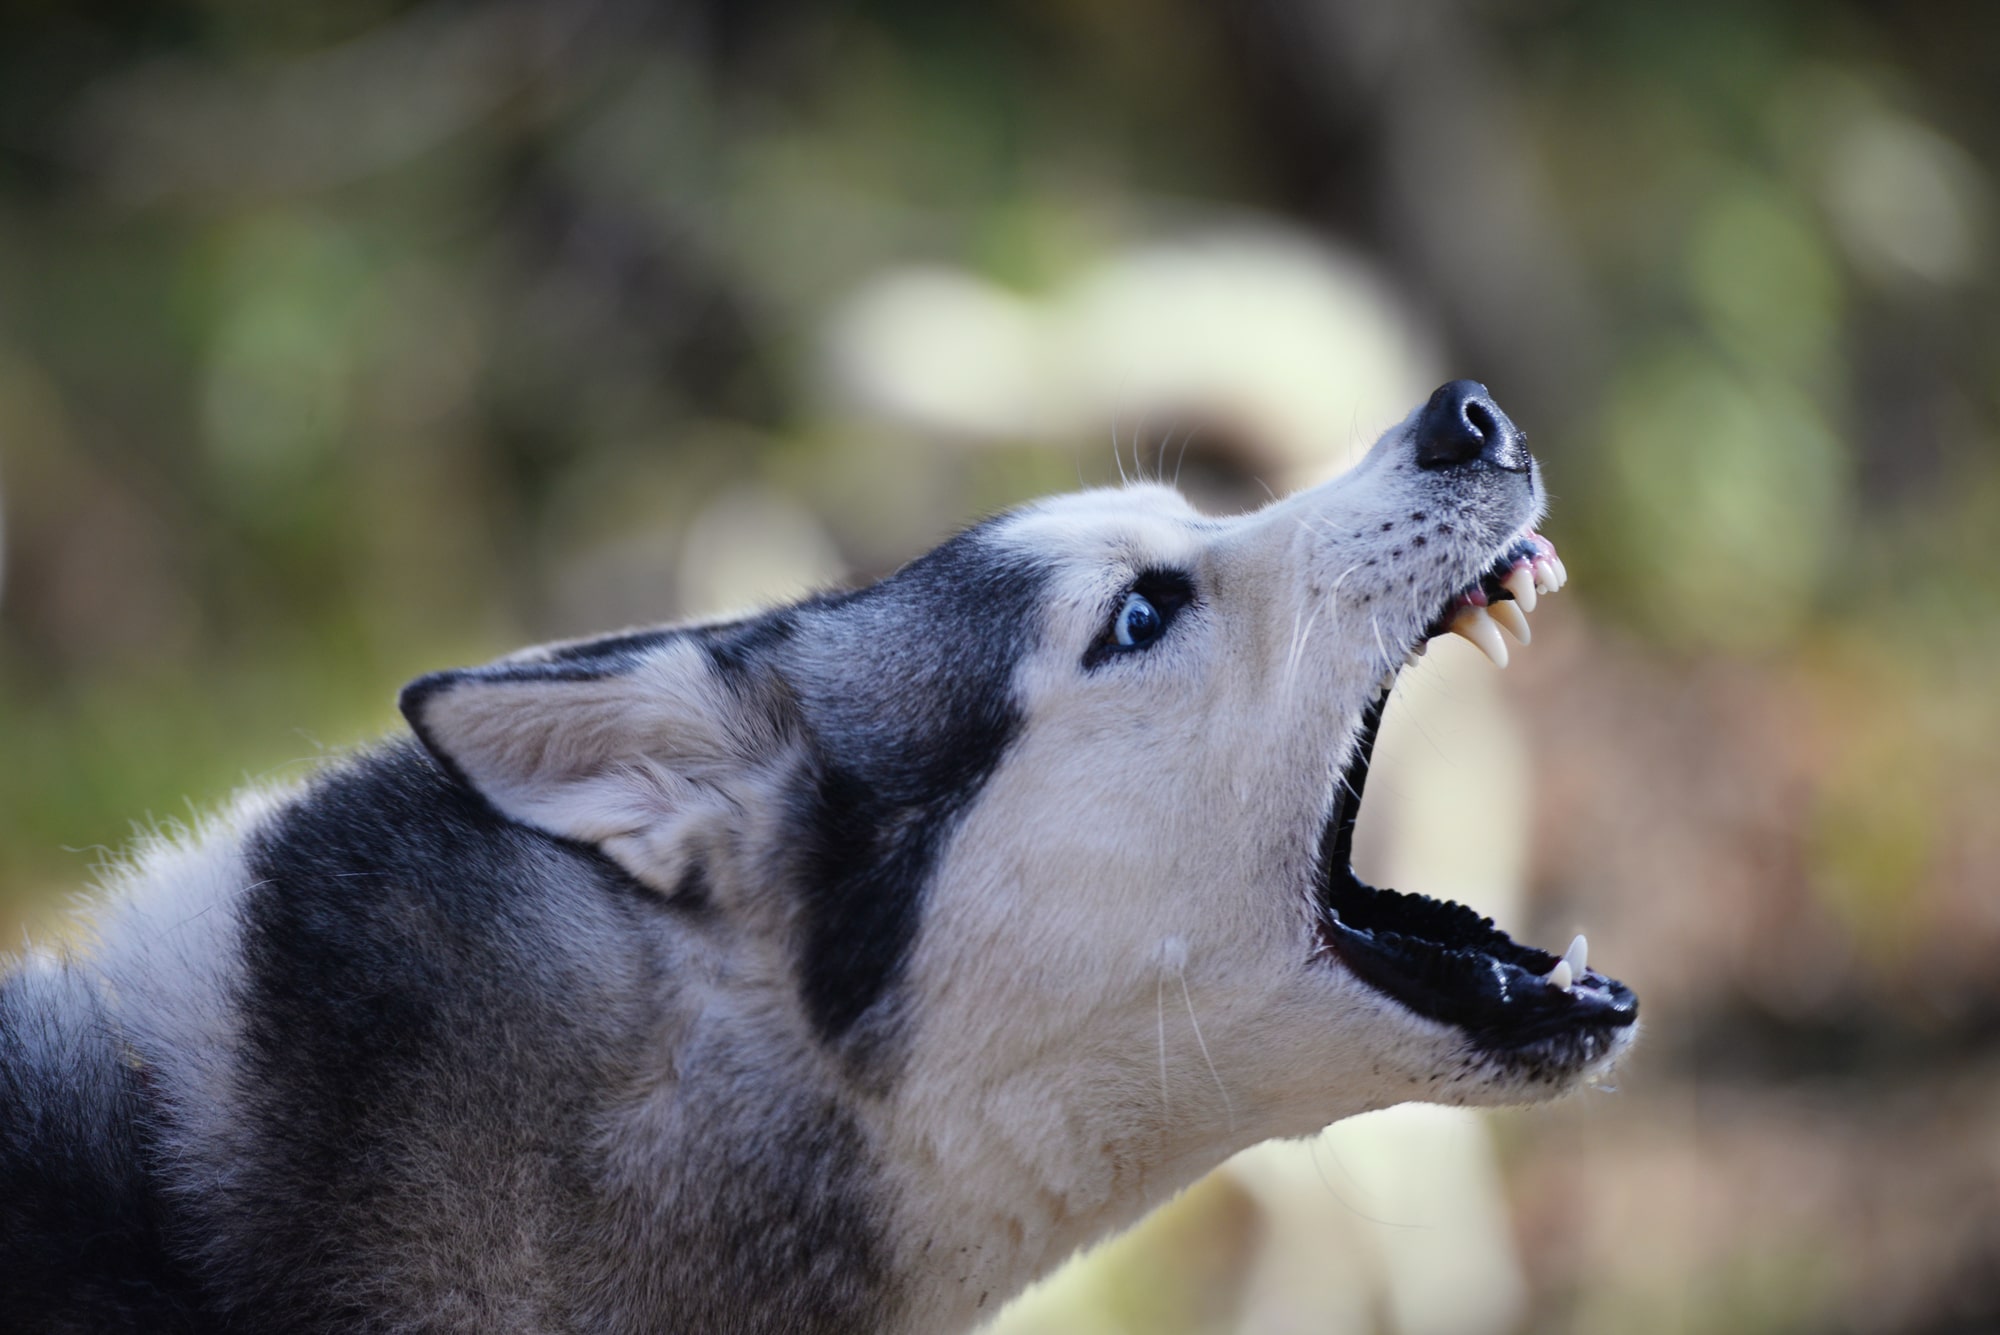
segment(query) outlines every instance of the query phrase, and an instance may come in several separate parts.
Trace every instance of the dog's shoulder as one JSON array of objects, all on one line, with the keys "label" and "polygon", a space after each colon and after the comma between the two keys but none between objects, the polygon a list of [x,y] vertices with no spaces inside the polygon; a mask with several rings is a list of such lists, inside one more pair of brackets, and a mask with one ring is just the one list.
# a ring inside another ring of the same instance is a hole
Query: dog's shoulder
[{"label": "dog's shoulder", "polygon": [[[600,853],[508,822],[408,738],[335,760],[294,789],[248,796],[222,818],[142,840],[79,926],[72,958],[40,953],[18,963],[0,986],[0,1275],[0,1329],[222,1330],[204,1295],[249,1328],[320,1328],[328,1314],[297,1308],[297,1294],[356,1293],[354,1310],[442,1310],[413,1271],[470,1274],[508,1262],[503,1239],[525,1214],[557,1215],[589,1194],[592,1097],[632,1083],[648,1007],[663,988],[644,921],[661,907]],[[510,1286],[496,1271],[475,1286],[505,1304]],[[534,1324],[496,1310],[486,1329]]]},{"label": "dog's shoulder", "polygon": [[206,1308],[193,1274],[172,1246],[155,1140],[146,1114],[146,1074],[143,1064],[122,1047],[90,980],[52,957],[34,957],[0,980],[0,1276],[0,1329],[189,1332],[223,1330],[217,1315]]}]

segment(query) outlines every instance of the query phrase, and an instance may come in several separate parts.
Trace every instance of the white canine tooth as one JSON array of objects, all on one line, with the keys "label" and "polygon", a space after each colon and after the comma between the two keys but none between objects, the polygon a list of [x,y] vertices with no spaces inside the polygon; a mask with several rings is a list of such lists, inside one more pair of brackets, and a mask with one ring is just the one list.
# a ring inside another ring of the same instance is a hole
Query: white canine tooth
[{"label": "white canine tooth", "polygon": [[1546,595],[1555,592],[1559,586],[1556,580],[1553,562],[1545,558],[1538,558],[1532,564],[1534,584],[1538,593]]},{"label": "white canine tooth", "polygon": [[1504,669],[1508,664],[1508,652],[1498,626],[1485,608],[1469,604],[1460,608],[1448,629],[1465,638],[1483,653],[1499,668]]},{"label": "white canine tooth", "polygon": [[1587,964],[1587,942],[1583,934],[1578,934],[1565,952],[1562,962],[1569,965],[1572,975],[1579,980],[1584,976]]},{"label": "white canine tooth", "polygon": [[1531,613],[1535,610],[1538,593],[1531,563],[1524,563],[1513,567],[1502,581],[1502,586],[1511,593],[1523,612]]},{"label": "white canine tooth", "polygon": [[1547,982],[1559,990],[1566,992],[1572,991],[1573,979],[1569,962],[1566,958],[1559,961],[1545,978]]},{"label": "white canine tooth", "polygon": [[1522,609],[1515,602],[1503,601],[1490,604],[1487,610],[1488,614],[1519,643],[1525,646],[1531,642],[1531,634],[1527,618]]}]

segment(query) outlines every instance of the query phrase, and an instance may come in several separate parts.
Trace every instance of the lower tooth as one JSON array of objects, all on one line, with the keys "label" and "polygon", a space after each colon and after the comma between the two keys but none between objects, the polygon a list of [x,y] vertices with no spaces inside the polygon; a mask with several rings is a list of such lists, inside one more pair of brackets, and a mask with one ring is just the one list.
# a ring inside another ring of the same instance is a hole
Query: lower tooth
[{"label": "lower tooth", "polygon": [[1498,626],[1486,608],[1468,605],[1461,607],[1451,621],[1449,630],[1468,640],[1498,667],[1504,669],[1508,664],[1508,652]]},{"label": "lower tooth", "polygon": [[1545,978],[1549,984],[1564,992],[1571,992],[1573,983],[1571,967],[1568,960],[1564,959],[1559,961]]}]

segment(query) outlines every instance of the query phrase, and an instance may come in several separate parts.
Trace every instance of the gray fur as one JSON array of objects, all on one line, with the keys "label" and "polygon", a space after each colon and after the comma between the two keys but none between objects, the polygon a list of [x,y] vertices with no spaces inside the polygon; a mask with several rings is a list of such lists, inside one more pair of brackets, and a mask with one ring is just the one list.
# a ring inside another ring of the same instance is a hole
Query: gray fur
[{"label": "gray fur", "polygon": [[[419,679],[402,697],[412,730],[276,796],[251,795],[212,827],[143,847],[102,899],[92,949],[73,959],[31,954],[0,983],[0,1331],[662,1331],[824,1335],[963,1329],[1056,1263],[1245,1145],[1410,1095],[1479,1103],[1542,1098],[1607,1069],[1632,1035],[1595,989],[1563,1032],[1459,1031],[1402,1005],[1330,959],[1320,852],[1364,711],[1445,598],[1532,524],[1542,498],[1531,464],[1414,466],[1407,421],[1349,478],[1238,521],[1204,521],[1159,487],[1048,502],[972,529],[878,585],[728,622],[611,635]],[[1170,969],[1213,1041],[1171,1052],[1156,1007]],[[1159,600],[1160,634],[1138,646],[1117,638],[1119,607],[1140,594]],[[1395,528],[1448,508],[1454,524],[1404,541]]]}]

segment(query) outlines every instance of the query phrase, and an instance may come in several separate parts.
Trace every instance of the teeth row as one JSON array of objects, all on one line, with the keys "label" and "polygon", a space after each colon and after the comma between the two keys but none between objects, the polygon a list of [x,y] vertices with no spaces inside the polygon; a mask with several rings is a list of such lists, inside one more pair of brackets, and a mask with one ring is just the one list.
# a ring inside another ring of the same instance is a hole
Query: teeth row
[{"label": "teeth row", "polygon": [[1531,562],[1533,583],[1537,592],[1543,594],[1556,592],[1566,585],[1568,577],[1566,567],[1560,557],[1551,552],[1546,555],[1537,555]]},{"label": "teeth row", "polygon": [[1550,985],[1563,992],[1571,991],[1575,982],[1583,977],[1587,967],[1587,940],[1580,933],[1575,938],[1564,955],[1544,978]]},{"label": "teeth row", "polygon": [[1552,550],[1514,565],[1500,583],[1512,596],[1512,600],[1489,603],[1462,602],[1455,610],[1446,628],[1469,641],[1501,669],[1507,667],[1510,655],[1500,631],[1504,630],[1523,646],[1532,641],[1527,616],[1537,605],[1540,596],[1558,591],[1568,582],[1566,568]]}]

